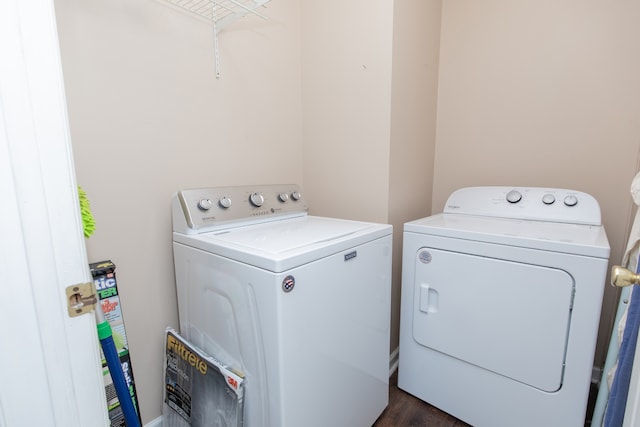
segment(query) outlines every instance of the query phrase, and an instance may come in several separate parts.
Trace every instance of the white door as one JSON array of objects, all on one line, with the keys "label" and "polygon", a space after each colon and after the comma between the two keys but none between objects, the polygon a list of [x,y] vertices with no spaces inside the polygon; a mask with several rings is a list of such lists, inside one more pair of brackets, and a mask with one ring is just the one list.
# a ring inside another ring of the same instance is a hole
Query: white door
[{"label": "white door", "polygon": [[65,287],[91,281],[80,221],[52,0],[1,0],[0,5],[0,286],[0,335],[3,341],[0,356],[0,427],[37,426],[83,427],[108,425],[94,317],[90,314],[72,318],[67,315]]}]

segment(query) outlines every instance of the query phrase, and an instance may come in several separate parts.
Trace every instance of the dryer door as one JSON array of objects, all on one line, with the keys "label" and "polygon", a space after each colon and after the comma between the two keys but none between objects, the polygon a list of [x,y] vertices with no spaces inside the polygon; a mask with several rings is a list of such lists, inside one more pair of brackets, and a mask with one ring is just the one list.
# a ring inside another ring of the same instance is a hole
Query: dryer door
[{"label": "dryer door", "polygon": [[556,391],[561,387],[574,288],[573,278],[565,271],[547,267],[430,248],[422,248],[416,253],[415,268],[413,330],[414,339],[422,345],[450,356],[547,392]]}]

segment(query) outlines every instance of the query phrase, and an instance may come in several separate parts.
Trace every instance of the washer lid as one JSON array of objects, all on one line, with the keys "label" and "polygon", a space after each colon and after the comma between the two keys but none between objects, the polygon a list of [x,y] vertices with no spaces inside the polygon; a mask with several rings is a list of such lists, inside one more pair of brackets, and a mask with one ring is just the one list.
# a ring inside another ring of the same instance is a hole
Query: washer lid
[{"label": "washer lid", "polygon": [[234,228],[195,235],[187,235],[174,232],[174,241],[184,244],[275,272],[281,272],[384,236],[391,234],[392,229],[391,225],[309,216],[305,216],[266,223]]},{"label": "washer lid", "polygon": [[409,232],[500,244],[602,258],[609,258],[610,249],[604,228],[603,226],[551,222],[457,214],[443,213],[409,222],[404,225],[404,231]]}]

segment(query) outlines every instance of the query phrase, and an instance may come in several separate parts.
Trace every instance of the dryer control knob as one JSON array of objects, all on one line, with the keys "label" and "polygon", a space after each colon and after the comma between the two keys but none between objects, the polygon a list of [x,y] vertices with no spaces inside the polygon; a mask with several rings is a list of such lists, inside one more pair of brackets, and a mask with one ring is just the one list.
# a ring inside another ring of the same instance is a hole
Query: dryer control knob
[{"label": "dryer control knob", "polygon": [[302,197],[300,192],[296,191],[294,191],[293,193],[292,191],[291,198],[296,201],[297,201]]},{"label": "dryer control knob", "polygon": [[555,201],[556,200],[554,195],[548,193],[542,196],[542,202],[546,205],[550,205],[554,203]]},{"label": "dryer control knob", "polygon": [[224,209],[228,209],[232,204],[232,200],[228,196],[224,196],[220,198],[218,202],[219,206]]},{"label": "dryer control knob", "polygon": [[519,191],[515,190],[513,190],[508,192],[506,196],[506,200],[510,203],[517,203],[522,199],[522,195]]},{"label": "dryer control knob", "polygon": [[257,193],[252,193],[249,198],[250,203],[254,206],[258,207],[262,206],[264,202],[264,198],[261,194],[256,192]]},{"label": "dryer control knob", "polygon": [[578,198],[574,195],[569,195],[565,197],[564,202],[565,205],[571,207],[575,206],[578,202]]},{"label": "dryer control knob", "polygon": [[213,205],[212,201],[209,199],[201,199],[198,203],[198,205],[197,205],[200,210],[206,211],[210,209]]}]

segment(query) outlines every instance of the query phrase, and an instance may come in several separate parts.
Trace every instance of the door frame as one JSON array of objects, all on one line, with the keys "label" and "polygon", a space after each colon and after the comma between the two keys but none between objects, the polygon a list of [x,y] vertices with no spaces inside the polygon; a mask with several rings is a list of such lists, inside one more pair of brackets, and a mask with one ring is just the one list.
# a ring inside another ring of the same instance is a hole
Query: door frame
[{"label": "door frame", "polygon": [[81,221],[65,99],[53,0],[2,0],[0,4],[0,199],[0,280],[3,292],[0,302],[0,335],[4,344],[0,356],[0,426],[41,425],[76,427],[109,425],[95,320],[91,313],[71,318],[68,313],[65,289],[69,286],[93,281],[88,266]]}]

